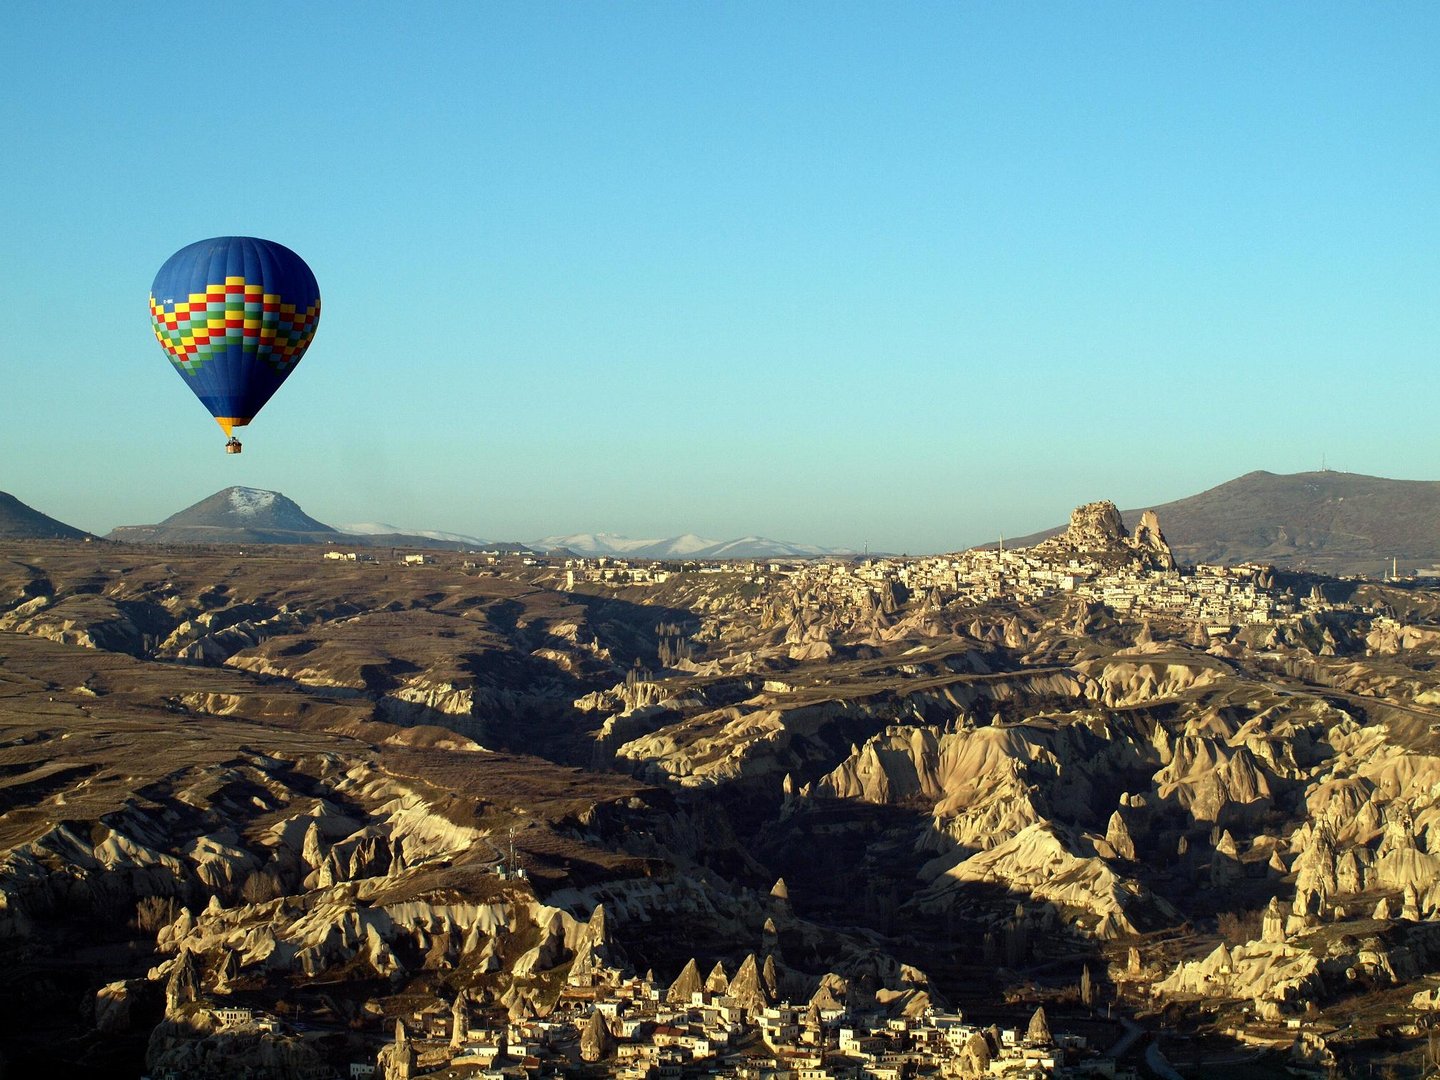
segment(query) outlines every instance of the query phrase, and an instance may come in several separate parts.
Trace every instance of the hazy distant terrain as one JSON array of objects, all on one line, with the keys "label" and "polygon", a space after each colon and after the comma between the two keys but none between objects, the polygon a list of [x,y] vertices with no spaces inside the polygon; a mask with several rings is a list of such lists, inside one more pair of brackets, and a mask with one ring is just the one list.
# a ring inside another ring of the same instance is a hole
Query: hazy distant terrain
[{"label": "hazy distant terrain", "polygon": [[[361,523],[335,528],[309,517],[293,500],[278,492],[231,486],[153,525],[117,526],[107,538],[128,543],[183,544],[334,544],[370,547],[400,546],[462,550],[563,550],[582,557],[599,555],[654,559],[809,557],[826,554],[849,554],[847,550],[783,542],[755,536],[724,541],[702,538],[691,534],[659,540],[633,539],[607,533],[556,535],[528,543],[487,541],[476,537],[434,530],[407,531],[385,523]],[[15,533],[19,535],[48,536],[52,533]]]},{"label": "hazy distant terrain", "polygon": [[[1280,475],[1258,470],[1198,494],[1155,506],[1175,556],[1184,564],[1258,562],[1330,573],[1384,573],[1397,558],[1403,571],[1440,563],[1440,481],[1397,480],[1330,471]],[[225,489],[153,525],[120,526],[107,538],[132,543],[233,544],[336,544],[344,546],[556,551],[586,557],[675,560],[744,558],[763,559],[847,555],[854,551],[750,536],[724,542],[691,534],[659,539],[637,539],[606,533],[556,534],[525,543],[487,541],[473,536],[429,530],[408,531],[376,522],[337,529],[313,519],[282,493],[237,487]],[[0,537],[81,537],[86,534],[47,517],[0,492]],[[1058,532],[1058,528],[1006,541],[1012,546],[1027,546]],[[1141,509],[1123,512],[1128,521],[1138,520]]]}]

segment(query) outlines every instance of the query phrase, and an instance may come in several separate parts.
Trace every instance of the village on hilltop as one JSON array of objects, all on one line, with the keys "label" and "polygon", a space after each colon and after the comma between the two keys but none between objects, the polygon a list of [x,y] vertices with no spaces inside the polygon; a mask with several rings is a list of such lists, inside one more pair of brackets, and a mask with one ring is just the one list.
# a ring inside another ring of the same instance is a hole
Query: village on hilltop
[{"label": "village on hilltop", "polygon": [[937,556],[723,562],[684,564],[681,569],[612,557],[564,559],[565,588],[596,584],[617,587],[664,584],[682,573],[709,574],[744,573],[747,584],[758,586],[748,602],[761,607],[768,589],[782,586],[834,607],[858,612],[895,605],[899,594],[924,607],[966,606],[998,601],[1029,603],[1057,598],[1101,604],[1119,616],[1136,619],[1167,618],[1203,627],[1216,636],[1250,625],[1292,620],[1305,614],[1346,607],[1316,591],[1299,598],[1278,586],[1273,568],[1260,564],[1177,566],[1153,512],[1146,512],[1132,536],[1126,531],[1112,502],[1098,502],[1076,508],[1067,531],[1031,547],[1006,549],[1003,540],[997,545]]}]

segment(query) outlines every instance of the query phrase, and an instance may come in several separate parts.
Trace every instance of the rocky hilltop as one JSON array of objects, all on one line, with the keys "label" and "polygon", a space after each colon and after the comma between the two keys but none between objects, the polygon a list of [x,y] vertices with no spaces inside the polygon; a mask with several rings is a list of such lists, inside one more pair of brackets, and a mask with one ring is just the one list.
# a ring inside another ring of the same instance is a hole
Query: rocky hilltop
[{"label": "rocky hilltop", "polygon": [[1109,563],[1118,560],[1157,570],[1172,570],[1175,565],[1173,554],[1160,528],[1158,516],[1155,511],[1143,511],[1133,534],[1128,532],[1113,501],[1099,501],[1075,508],[1065,531],[1036,543],[1032,551],[1038,556],[1063,561],[1078,559],[1093,562]]},{"label": "rocky hilltop", "polygon": [[338,531],[308,516],[295,502],[277,492],[245,487],[229,487],[165,519],[157,525],[116,527],[109,535],[108,539],[133,543],[152,543],[309,544],[333,542],[343,537]]}]

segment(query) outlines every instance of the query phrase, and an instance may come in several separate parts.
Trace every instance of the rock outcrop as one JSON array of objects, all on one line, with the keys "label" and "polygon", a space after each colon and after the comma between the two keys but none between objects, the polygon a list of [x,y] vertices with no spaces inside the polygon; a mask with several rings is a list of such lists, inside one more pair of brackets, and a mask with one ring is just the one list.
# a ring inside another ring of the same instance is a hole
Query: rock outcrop
[{"label": "rock outcrop", "polygon": [[601,1061],[614,1054],[615,1040],[604,1015],[598,1010],[593,1010],[586,1021],[580,1035],[580,1054],[583,1061],[593,1063]]},{"label": "rock outcrop", "polygon": [[376,1063],[376,1080],[410,1080],[415,1074],[418,1058],[417,1052],[411,1043],[403,1021],[397,1020],[395,1024],[394,1040],[379,1051]]},{"label": "rock outcrop", "polygon": [[1133,535],[1128,532],[1114,503],[1108,500],[1081,505],[1072,512],[1068,526],[1062,533],[1034,545],[1031,552],[1040,557],[1063,559],[1082,557],[1088,560],[1104,562],[1118,558],[1135,562],[1153,570],[1172,570],[1176,566],[1173,554],[1160,529],[1158,518],[1154,511],[1144,511]]},{"label": "rock outcrop", "polygon": [[1028,1024],[1025,1036],[1025,1042],[1030,1045],[1037,1046],[1046,1046],[1053,1045],[1053,1037],[1043,1005],[1036,1008]]},{"label": "rock outcrop", "polygon": [[692,957],[666,991],[666,1001],[673,1004],[688,1004],[694,995],[701,992],[704,986],[696,961]]},{"label": "rock outcrop", "polygon": [[727,992],[730,999],[753,1015],[759,1015],[774,1002],[762,976],[760,965],[755,954],[751,953],[745,959],[729,984]]}]

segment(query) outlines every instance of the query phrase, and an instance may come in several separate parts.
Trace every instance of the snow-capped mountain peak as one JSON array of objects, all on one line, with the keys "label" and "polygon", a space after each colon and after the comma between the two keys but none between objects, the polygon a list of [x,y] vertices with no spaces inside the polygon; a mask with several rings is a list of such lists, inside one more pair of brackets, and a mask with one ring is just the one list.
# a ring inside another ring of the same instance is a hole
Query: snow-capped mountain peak
[{"label": "snow-capped mountain peak", "polygon": [[231,511],[238,516],[249,517],[271,509],[275,504],[278,492],[239,486],[227,489],[228,500]]},{"label": "snow-capped mountain peak", "polygon": [[468,535],[436,530],[420,530],[408,529],[384,522],[362,522],[336,526],[339,532],[356,536],[401,536],[420,537],[433,540],[479,548],[487,547],[492,542]]},{"label": "snow-capped mountain peak", "polygon": [[256,535],[263,533],[270,536],[280,533],[309,534],[313,536],[334,535],[332,528],[310,517],[295,503],[280,492],[232,485],[165,519],[157,528],[182,529],[223,529],[247,531]]},{"label": "snow-capped mountain peak", "polygon": [[854,554],[848,549],[830,548],[779,541],[753,535],[733,540],[721,541],[705,538],[692,533],[664,539],[634,539],[611,533],[580,533],[576,534],[547,536],[528,545],[540,551],[564,549],[586,557],[605,556],[662,559],[742,558],[809,557],[833,554]]}]

